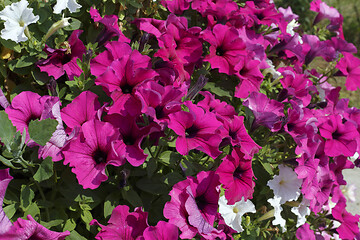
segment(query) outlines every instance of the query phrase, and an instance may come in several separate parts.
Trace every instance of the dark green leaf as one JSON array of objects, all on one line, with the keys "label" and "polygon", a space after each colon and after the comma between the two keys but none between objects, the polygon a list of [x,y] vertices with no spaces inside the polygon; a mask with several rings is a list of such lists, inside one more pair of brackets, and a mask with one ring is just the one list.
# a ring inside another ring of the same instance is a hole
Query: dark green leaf
[{"label": "dark green leaf", "polygon": [[159,194],[167,192],[168,189],[166,185],[158,180],[151,178],[153,179],[150,179],[146,177],[139,180],[136,184],[137,187],[146,192],[148,192],[154,194]]},{"label": "dark green leaf", "polygon": [[23,185],[21,186],[20,203],[20,207],[24,210],[25,210],[29,207],[33,200],[35,195],[33,190],[28,186],[27,185]]},{"label": "dark green leaf", "polygon": [[88,239],[82,236],[77,232],[74,230],[70,232],[72,233],[67,237],[66,236],[66,240],[86,240]]},{"label": "dark green leaf", "polygon": [[27,55],[23,55],[20,59],[19,58],[15,66],[17,68],[22,68],[30,66],[34,64],[37,60],[37,58],[32,56]]},{"label": "dark green leaf", "polygon": [[140,197],[137,193],[136,191],[135,191],[131,188],[130,188],[127,190],[123,189],[122,192],[123,198],[129,202],[129,203],[135,207],[142,206],[142,201]]},{"label": "dark green leaf", "polygon": [[30,215],[34,217],[38,215],[40,215],[40,210],[37,205],[36,203],[32,202],[29,207],[28,206],[24,213],[24,217],[27,217],[25,216]]},{"label": "dark green leaf", "polygon": [[151,178],[153,174],[154,174],[157,169],[157,163],[155,159],[154,158],[150,158],[148,162],[147,161],[147,166],[146,168],[148,177]]},{"label": "dark green leaf", "polygon": [[34,141],[42,146],[44,146],[50,139],[52,135],[56,129],[58,122],[54,119],[45,119],[40,121],[38,120],[34,120],[30,122],[29,127],[29,132],[30,138],[34,140]]},{"label": "dark green leaf", "polygon": [[47,157],[47,158],[43,160],[39,167],[37,171],[34,175],[33,178],[38,182],[40,182],[49,179],[53,174],[53,162],[51,157]]}]

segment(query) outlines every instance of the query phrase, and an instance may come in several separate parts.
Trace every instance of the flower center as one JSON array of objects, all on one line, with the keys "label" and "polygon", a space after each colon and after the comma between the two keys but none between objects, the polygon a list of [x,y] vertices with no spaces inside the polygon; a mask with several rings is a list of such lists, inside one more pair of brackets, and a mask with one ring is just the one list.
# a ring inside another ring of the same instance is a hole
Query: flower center
[{"label": "flower center", "polygon": [[238,208],[236,206],[235,208],[234,206],[233,211],[235,214],[239,212]]},{"label": "flower center", "polygon": [[199,131],[199,128],[194,125],[190,126],[192,127],[186,129],[185,132],[186,137],[189,138],[194,138]]},{"label": "flower center", "polygon": [[96,163],[99,164],[105,162],[106,162],[107,158],[107,153],[99,149],[97,149],[93,154],[93,156],[92,156]]},{"label": "flower center", "polygon": [[127,145],[134,145],[135,141],[135,139],[131,136],[124,136],[123,138],[123,142]]},{"label": "flower center", "polygon": [[237,167],[234,172],[233,175],[234,178],[241,179],[242,176],[245,171],[239,167]]},{"label": "flower center", "polygon": [[206,207],[207,203],[206,199],[204,195],[202,195],[195,198],[195,200],[197,205],[200,211],[201,210],[202,210]]},{"label": "flower center", "polygon": [[127,84],[125,84],[122,86],[121,87],[122,92],[125,94],[131,94],[132,93],[133,87],[126,83]]},{"label": "flower center", "polygon": [[226,53],[225,52],[221,47],[217,47],[216,50],[216,55],[221,56],[222,56]]},{"label": "flower center", "polygon": [[25,23],[21,18],[19,22],[20,27],[24,27],[25,25]]},{"label": "flower center", "polygon": [[339,138],[340,138],[341,134],[336,130],[336,131],[332,133],[332,138],[336,140]]}]

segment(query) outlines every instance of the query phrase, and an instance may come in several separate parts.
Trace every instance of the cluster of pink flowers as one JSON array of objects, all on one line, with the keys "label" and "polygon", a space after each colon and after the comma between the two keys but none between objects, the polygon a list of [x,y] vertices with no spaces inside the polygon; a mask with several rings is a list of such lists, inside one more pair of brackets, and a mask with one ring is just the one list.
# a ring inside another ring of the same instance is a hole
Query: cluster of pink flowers
[{"label": "cluster of pink flowers", "polygon": [[[40,96],[32,92],[23,92],[15,97],[5,111],[18,131],[27,131],[30,120],[52,118],[58,121],[57,129],[48,143],[39,149],[39,158],[52,157],[53,161],[60,161],[69,166],[83,188],[97,189],[108,177],[105,170],[107,165],[118,167],[128,164],[137,167],[143,165],[148,156],[143,147],[143,140],[148,137],[154,146],[170,129],[176,137],[175,150],[182,155],[200,151],[214,159],[221,157],[219,164],[213,171],[202,171],[175,184],[169,194],[171,198],[164,206],[163,215],[169,222],[160,221],[156,226],[149,226],[146,213],[139,207],[129,214],[129,207],[120,205],[115,208],[106,226],[93,220],[91,224],[102,227],[96,239],[181,239],[194,238],[197,234],[206,239],[230,239],[235,231],[227,226],[218,210],[221,187],[230,206],[244,199],[252,199],[255,186],[252,158],[261,148],[249,135],[244,124],[244,116],[239,116],[239,110],[208,91],[199,91],[202,100],[192,101],[188,96],[193,73],[206,63],[224,76],[225,81],[237,80],[233,96],[244,99],[242,105],[250,109],[254,116],[251,132],[262,126],[277,134],[289,134],[296,143],[297,164],[294,170],[301,181],[301,194],[309,203],[310,210],[316,214],[324,210],[331,202],[336,204],[331,213],[334,220],[341,222],[336,231],[342,239],[353,239],[360,236],[358,225],[359,215],[353,216],[345,210],[346,200],[340,187],[346,184],[341,171],[355,166],[348,158],[360,151],[360,109],[348,107],[348,100],[339,98],[339,89],[325,82],[326,78],[314,69],[304,70],[317,56],[328,62],[337,61],[338,74],[346,77],[345,87],[349,90],[360,88],[360,60],[354,56],[356,48],[344,39],[342,31],[342,16],[320,0],[311,2],[311,10],[318,13],[314,24],[326,18],[330,20],[327,29],[337,35],[329,40],[322,41],[316,36],[299,34],[288,30],[290,22],[298,17],[288,9],[277,9],[270,0],[248,1],[242,7],[230,0],[161,0],[162,4],[171,12],[166,20],[143,18],[137,19],[132,23],[156,40],[154,59],[132,48],[129,41],[119,29],[116,16],[100,16],[96,9],[90,9],[92,19],[103,24],[103,31],[96,41],[106,49],[91,60],[90,65],[91,74],[96,77],[95,84],[100,86],[112,102],[100,102],[96,93],[84,91],[63,108],[58,97]],[[86,53],[86,48],[79,38],[81,30],[72,32],[65,48],[59,49],[45,48],[48,58],[37,63],[40,70],[57,79],[66,74],[71,81],[83,72],[75,62]],[[5,217],[0,223],[0,239],[4,239],[1,234],[14,236],[29,225],[36,230],[35,239],[62,239],[70,233],[54,233],[38,225],[30,215],[27,220],[20,219],[12,225],[1,210],[0,218]],[[259,90],[267,71],[277,79],[281,89],[276,99],[271,99]],[[188,20],[180,15],[190,8],[208,21],[206,28],[189,27]],[[306,222],[298,229],[297,237],[314,239],[321,233],[311,230]],[[10,177],[7,172],[0,172],[0,204]],[[270,60],[287,62],[289,66],[274,68]],[[222,155],[224,146],[231,146],[232,152],[226,156]],[[38,145],[30,139],[29,147]],[[116,36],[118,41],[109,41]]]}]

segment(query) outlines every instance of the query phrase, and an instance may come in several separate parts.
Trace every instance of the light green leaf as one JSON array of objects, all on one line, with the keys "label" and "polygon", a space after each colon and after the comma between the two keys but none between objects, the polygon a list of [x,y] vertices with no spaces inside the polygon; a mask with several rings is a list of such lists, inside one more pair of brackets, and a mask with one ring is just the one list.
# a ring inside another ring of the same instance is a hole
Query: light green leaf
[{"label": "light green leaf", "polygon": [[51,157],[47,157],[47,158],[43,160],[39,167],[37,171],[34,175],[33,178],[38,182],[40,182],[49,179],[53,174],[53,162]]},{"label": "light green leaf", "polygon": [[33,202],[34,203],[31,203],[29,207],[25,210],[24,215],[25,218],[27,215],[31,215],[33,217],[37,216],[35,215],[40,215],[40,210],[37,205],[37,204]]},{"label": "light green leaf", "polygon": [[76,227],[76,221],[74,219],[70,218],[71,219],[67,219],[64,226],[63,231],[71,231],[75,229]]},{"label": "light green leaf", "polygon": [[15,134],[16,130],[12,123],[9,119],[7,113],[4,111],[0,111],[0,134],[1,142],[2,142],[9,148]]},{"label": "light green leaf", "polygon": [[66,240],[86,240],[88,239],[84,237],[79,234],[79,233],[74,230],[72,230],[70,235],[66,237]]},{"label": "light green leaf", "polygon": [[13,217],[16,212],[17,208],[16,206],[17,204],[15,203],[10,205],[9,205],[3,208],[4,211],[7,217],[10,219]]},{"label": "light green leaf", "polygon": [[40,121],[38,120],[34,120],[30,122],[29,127],[29,132],[30,138],[34,140],[34,141],[42,146],[44,146],[50,139],[52,135],[56,129],[58,122],[54,119],[45,119]]}]

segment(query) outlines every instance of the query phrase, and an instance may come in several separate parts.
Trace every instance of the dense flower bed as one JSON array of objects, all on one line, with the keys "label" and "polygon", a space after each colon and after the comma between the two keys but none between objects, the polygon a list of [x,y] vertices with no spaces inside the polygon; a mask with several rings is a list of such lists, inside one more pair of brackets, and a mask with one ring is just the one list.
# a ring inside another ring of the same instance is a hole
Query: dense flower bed
[{"label": "dense flower bed", "polygon": [[360,167],[360,110],[349,106],[349,100],[339,98],[340,87],[330,85],[336,77],[350,92],[360,88],[360,60],[355,55],[357,48],[343,38],[341,13],[320,0],[315,0],[310,4],[314,19],[312,33],[303,32],[291,8],[277,8],[271,0],[243,1],[221,0],[163,0],[159,1],[117,0],[48,0],[22,0],[18,2],[4,1],[0,3],[1,35],[0,71],[1,75],[0,104],[3,109],[0,113],[0,239],[179,239],[360,239],[358,215],[353,215],[345,209],[348,200],[353,201],[353,186],[348,186],[342,175],[342,170]]}]

